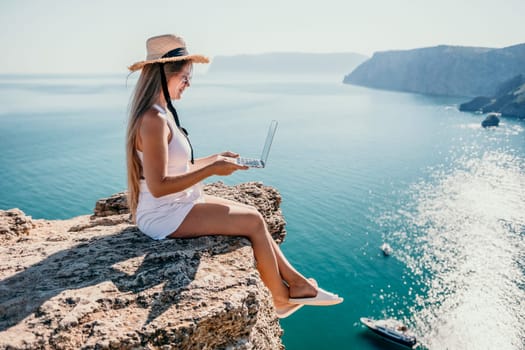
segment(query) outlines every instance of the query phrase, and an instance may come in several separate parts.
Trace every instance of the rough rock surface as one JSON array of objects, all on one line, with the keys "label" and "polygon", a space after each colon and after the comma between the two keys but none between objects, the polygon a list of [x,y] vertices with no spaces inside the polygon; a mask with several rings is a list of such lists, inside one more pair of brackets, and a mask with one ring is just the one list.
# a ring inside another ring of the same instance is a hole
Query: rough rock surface
[{"label": "rough rock surface", "polygon": [[[54,221],[32,220],[19,211],[0,211],[0,254],[2,261],[0,272],[0,349],[282,349],[281,337],[282,331],[275,315],[268,290],[263,285],[255,268],[252,250],[247,239],[232,237],[205,237],[193,239],[155,241],[142,234],[135,226],[129,223],[124,193],[98,202],[94,215]],[[284,223],[279,206],[281,198],[277,191],[258,183],[249,183],[231,187],[218,183],[206,186],[206,192],[257,206],[267,220],[272,234],[280,240],[285,236]]]},{"label": "rough rock surface", "polygon": [[4,210],[0,210],[0,242],[2,242],[13,239],[20,238],[21,236],[28,235],[31,229],[32,229],[36,226],[31,217],[24,214],[20,209],[15,208],[6,211]]}]

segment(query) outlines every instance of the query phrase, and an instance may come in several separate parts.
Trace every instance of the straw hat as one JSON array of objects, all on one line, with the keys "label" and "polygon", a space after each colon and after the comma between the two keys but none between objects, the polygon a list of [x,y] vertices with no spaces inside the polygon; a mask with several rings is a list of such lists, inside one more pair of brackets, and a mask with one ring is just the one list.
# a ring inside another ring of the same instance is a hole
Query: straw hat
[{"label": "straw hat", "polygon": [[209,63],[209,59],[202,55],[190,55],[187,51],[185,42],[182,38],[172,34],[167,34],[149,38],[146,43],[147,51],[147,55],[146,60],[137,62],[127,68],[132,72],[141,69],[147,64],[171,62],[185,60],[190,60],[196,63]]}]

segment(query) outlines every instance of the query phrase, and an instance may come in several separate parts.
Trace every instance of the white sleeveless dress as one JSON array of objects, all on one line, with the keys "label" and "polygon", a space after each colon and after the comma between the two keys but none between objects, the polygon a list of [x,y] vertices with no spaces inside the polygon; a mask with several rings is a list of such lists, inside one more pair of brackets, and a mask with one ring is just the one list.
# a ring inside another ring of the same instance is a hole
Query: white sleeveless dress
[{"label": "white sleeveless dress", "polygon": [[[155,198],[149,190],[146,182],[143,178],[140,182],[140,191],[136,215],[136,222],[139,229],[148,236],[156,240],[164,239],[178,228],[195,204],[204,202],[204,198],[202,190],[202,184],[199,183],[183,191]],[[153,107],[159,111],[159,116],[166,120],[172,134],[172,138],[168,145],[168,175],[172,176],[187,173],[189,170],[189,163],[191,152],[187,139],[176,125],[171,114],[160,106],[154,105]],[[143,153],[137,149],[138,158],[143,162]]]}]

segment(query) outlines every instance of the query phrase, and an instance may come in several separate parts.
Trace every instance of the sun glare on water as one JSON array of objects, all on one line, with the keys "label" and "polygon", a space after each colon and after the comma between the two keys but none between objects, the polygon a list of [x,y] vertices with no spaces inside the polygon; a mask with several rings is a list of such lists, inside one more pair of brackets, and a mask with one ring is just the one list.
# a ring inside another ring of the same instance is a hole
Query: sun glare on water
[{"label": "sun glare on water", "polygon": [[487,152],[479,158],[457,161],[456,169],[448,173],[436,172],[431,183],[424,182],[413,186],[411,190],[414,207],[411,214],[405,215],[404,219],[409,228],[406,232],[396,232],[395,237],[400,247],[398,257],[406,263],[410,273],[421,279],[424,285],[423,292],[416,296],[415,305],[411,311],[411,319],[422,343],[430,349],[524,349],[525,335],[525,314],[522,309],[525,298],[525,161],[500,152]]}]

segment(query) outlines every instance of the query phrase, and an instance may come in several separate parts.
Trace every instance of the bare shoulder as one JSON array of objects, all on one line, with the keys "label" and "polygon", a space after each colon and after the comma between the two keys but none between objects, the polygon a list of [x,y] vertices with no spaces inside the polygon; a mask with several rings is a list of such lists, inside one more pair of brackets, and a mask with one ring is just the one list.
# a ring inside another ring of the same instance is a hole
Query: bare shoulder
[{"label": "bare shoulder", "polygon": [[144,136],[150,135],[152,134],[157,135],[161,134],[162,135],[166,134],[170,131],[166,123],[166,119],[160,116],[158,111],[154,108],[150,108],[143,114],[141,118],[140,129],[140,134]]},{"label": "bare shoulder", "polygon": [[170,136],[170,130],[164,118],[160,116],[158,111],[153,108],[151,108],[143,114],[140,121],[140,125],[136,141],[137,145],[137,149],[143,153],[145,146],[150,145],[157,145],[165,142],[161,140],[169,142]]}]

